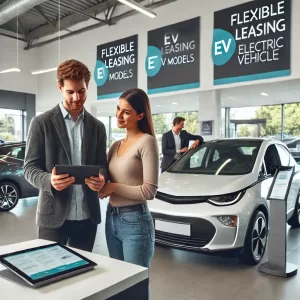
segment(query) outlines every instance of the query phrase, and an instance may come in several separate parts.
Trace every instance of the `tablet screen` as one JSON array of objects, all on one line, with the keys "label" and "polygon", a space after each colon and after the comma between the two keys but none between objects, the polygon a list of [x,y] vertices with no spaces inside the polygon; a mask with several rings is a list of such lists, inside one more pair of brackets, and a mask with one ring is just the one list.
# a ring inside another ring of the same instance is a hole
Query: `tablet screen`
[{"label": "tablet screen", "polygon": [[31,279],[32,282],[40,281],[46,278],[56,277],[58,275],[65,274],[74,270],[77,270],[86,266],[90,266],[92,262],[71,250],[58,244],[54,244],[50,245],[32,249],[30,249],[6,255],[0,259],[10,267],[11,267],[20,274],[24,274]]}]

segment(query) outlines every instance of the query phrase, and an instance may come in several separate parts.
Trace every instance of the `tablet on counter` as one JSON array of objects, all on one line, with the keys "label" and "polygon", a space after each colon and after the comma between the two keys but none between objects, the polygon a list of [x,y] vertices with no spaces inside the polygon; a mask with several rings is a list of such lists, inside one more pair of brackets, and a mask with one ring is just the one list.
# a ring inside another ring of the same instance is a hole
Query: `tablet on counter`
[{"label": "tablet on counter", "polygon": [[29,285],[33,287],[38,287],[85,272],[92,269],[97,266],[97,264],[69,248],[58,243],[55,243],[44,246],[36,247],[2,255],[0,255],[0,262],[7,268],[23,280]]},{"label": "tablet on counter", "polygon": [[57,165],[55,166],[56,170],[56,174],[58,175],[65,174],[69,174],[70,176],[75,178],[75,180],[74,184],[81,184],[81,185],[85,184],[85,180],[86,178],[90,178],[92,176],[98,177],[99,175],[100,167],[95,165]]}]

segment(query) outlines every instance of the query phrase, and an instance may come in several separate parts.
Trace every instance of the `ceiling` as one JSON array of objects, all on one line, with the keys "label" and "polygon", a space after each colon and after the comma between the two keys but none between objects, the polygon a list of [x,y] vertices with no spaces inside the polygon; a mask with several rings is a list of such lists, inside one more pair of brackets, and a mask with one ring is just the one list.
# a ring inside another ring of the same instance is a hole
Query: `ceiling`
[{"label": "ceiling", "polygon": [[[279,104],[300,102],[300,79],[293,80],[289,80],[273,83],[256,84],[222,89],[220,92],[221,102],[221,107],[229,107],[233,108],[248,107],[254,107],[258,106]],[[176,112],[194,111],[198,111],[199,107],[199,102],[204,94],[201,92],[192,92],[178,95],[153,97],[150,96],[151,108],[153,114]],[[117,100],[98,100],[100,101],[96,104],[98,116],[112,116],[112,113],[115,111]],[[260,94],[264,92],[264,96]]]},{"label": "ceiling", "polygon": [[[22,14],[17,18],[16,16],[8,22],[0,26],[0,35],[4,35],[15,39],[18,31],[18,37],[27,43],[25,49],[30,49],[34,47],[40,46],[55,40],[52,38],[41,43],[37,42],[37,40],[56,33],[60,30],[62,32],[61,39],[88,30],[105,25],[110,26],[116,24],[120,19],[128,17],[138,12],[126,6],[127,10],[117,10],[120,6],[125,7],[124,5],[116,0],[45,0],[42,4],[38,5]],[[152,9],[175,1],[177,0],[149,0],[145,1],[139,0],[134,1],[141,2],[147,7]],[[14,0],[0,0],[0,14],[1,12],[1,5],[6,4]],[[96,22],[93,25],[87,26],[86,21],[91,19]],[[75,25],[82,23],[82,27],[78,29],[71,29]],[[120,11],[123,13],[116,14]],[[17,0],[21,2],[25,0]]]}]

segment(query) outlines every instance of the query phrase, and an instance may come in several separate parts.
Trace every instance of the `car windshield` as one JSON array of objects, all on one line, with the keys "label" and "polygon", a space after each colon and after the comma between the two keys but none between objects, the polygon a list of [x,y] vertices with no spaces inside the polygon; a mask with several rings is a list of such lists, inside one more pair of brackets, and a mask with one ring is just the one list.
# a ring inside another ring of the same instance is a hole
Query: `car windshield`
[{"label": "car windshield", "polygon": [[203,145],[196,149],[190,150],[169,169],[168,172],[175,173],[203,174],[216,175],[241,175],[251,173],[256,160],[257,154],[261,145],[262,141],[240,140],[223,140],[225,141],[220,141],[204,143]]}]

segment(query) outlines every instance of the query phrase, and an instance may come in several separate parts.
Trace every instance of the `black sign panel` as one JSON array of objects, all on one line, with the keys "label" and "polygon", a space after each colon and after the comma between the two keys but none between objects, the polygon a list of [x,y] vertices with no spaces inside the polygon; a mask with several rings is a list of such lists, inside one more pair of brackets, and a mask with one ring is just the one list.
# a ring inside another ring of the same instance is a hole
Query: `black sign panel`
[{"label": "black sign panel", "polygon": [[213,121],[204,121],[202,122],[201,123],[201,135],[205,136],[209,136],[213,135]]},{"label": "black sign panel", "polygon": [[199,79],[200,75],[200,61],[199,57],[200,53],[200,17],[153,30],[148,32],[148,51],[146,59],[146,70],[148,77],[148,93],[150,94],[195,88],[200,88],[200,83]]},{"label": "black sign panel", "polygon": [[212,57],[214,64],[214,85],[271,78],[290,75],[290,48],[291,0],[265,0],[263,1],[253,1],[223,10],[214,13],[214,30],[212,50]]},{"label": "black sign panel", "polygon": [[137,74],[138,60],[137,56],[138,50],[138,36],[135,35],[130,37],[108,43],[97,47],[97,60],[94,74],[94,78],[97,85],[97,96],[98,100],[103,99],[119,97],[121,93],[128,89],[137,87],[137,80],[138,76]]}]

